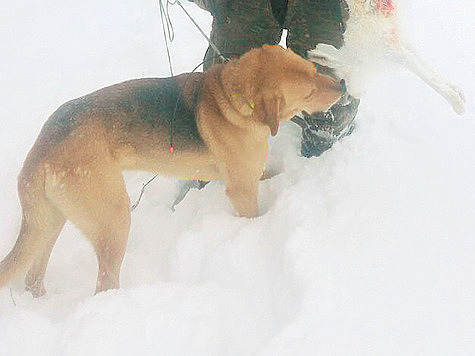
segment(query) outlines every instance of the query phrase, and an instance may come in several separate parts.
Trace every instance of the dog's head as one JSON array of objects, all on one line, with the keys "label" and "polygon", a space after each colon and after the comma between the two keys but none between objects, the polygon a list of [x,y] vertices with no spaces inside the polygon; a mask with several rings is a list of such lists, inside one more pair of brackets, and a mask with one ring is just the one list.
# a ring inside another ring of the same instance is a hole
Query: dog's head
[{"label": "dog's head", "polygon": [[257,118],[270,127],[272,136],[277,133],[279,122],[289,120],[299,112],[304,111],[311,113],[327,110],[340,99],[345,90],[344,85],[332,77],[317,72],[314,64],[306,60],[289,50],[278,46],[265,46],[255,51],[259,58],[259,69],[257,73],[257,89],[254,97],[255,113]]}]

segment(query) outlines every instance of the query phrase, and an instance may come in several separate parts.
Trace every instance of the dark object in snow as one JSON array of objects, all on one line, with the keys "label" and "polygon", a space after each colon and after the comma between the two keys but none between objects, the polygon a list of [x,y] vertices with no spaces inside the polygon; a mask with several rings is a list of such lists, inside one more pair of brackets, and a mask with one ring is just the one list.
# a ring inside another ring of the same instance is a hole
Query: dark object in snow
[{"label": "dark object in snow", "polygon": [[182,201],[190,190],[191,189],[198,189],[200,190],[204,188],[209,182],[210,181],[196,180],[186,180],[188,181],[184,181],[180,186],[180,189],[178,195],[175,199],[171,206],[171,210],[175,212],[175,207]]},{"label": "dark object in snow", "polygon": [[292,121],[297,124],[302,128],[302,141],[301,152],[304,157],[318,156],[331,148],[333,144],[341,138],[349,135],[353,132],[355,118],[360,100],[350,97],[350,101],[346,106],[339,103],[335,104],[331,109],[326,112],[322,112],[311,115],[304,113],[293,118]]}]

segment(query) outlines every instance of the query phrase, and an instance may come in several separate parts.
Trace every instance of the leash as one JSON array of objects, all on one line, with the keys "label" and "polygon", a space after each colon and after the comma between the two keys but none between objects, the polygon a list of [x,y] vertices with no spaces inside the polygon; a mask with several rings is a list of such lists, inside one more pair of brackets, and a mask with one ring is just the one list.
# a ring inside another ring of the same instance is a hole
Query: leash
[{"label": "leash", "polygon": [[[170,74],[172,77],[174,76],[171,57],[169,45],[169,42],[173,42],[175,35],[173,24],[170,17],[169,10],[169,5],[173,5],[177,2],[171,2],[170,0],[166,0],[166,7],[163,3],[163,0],[158,0],[162,27],[163,35],[165,43],[167,56],[169,67]],[[144,193],[147,186],[155,180],[159,176],[156,174],[145,183],[143,183],[139,196],[135,203],[130,207],[130,211],[132,212],[137,208],[140,203]],[[174,152],[173,139],[174,120],[172,120],[170,124],[170,152],[173,153]],[[175,107],[173,119],[175,116],[178,104],[178,99]]]},{"label": "leash", "polygon": [[184,7],[179,0],[175,0],[175,3],[180,6],[183,11],[192,22],[201,34],[204,37],[215,52],[217,54],[221,61],[225,62],[229,61],[229,58],[227,58],[221,53],[217,47],[206,34],[199,25],[188,12]]},{"label": "leash", "polygon": [[[169,11],[169,5],[178,5],[206,40],[218,56],[221,61],[226,62],[230,60],[222,54],[217,47],[206,34],[203,30],[181,3],[180,0],[170,1],[172,0],[166,0],[166,5],[164,5],[163,0],[159,0],[160,13],[162,25],[162,29],[166,47],[168,63],[171,76],[174,76],[170,51],[169,42],[174,42],[175,34]],[[170,153],[175,153],[174,140],[174,125],[179,101],[179,97],[178,97],[170,125]],[[191,73],[195,72],[204,62],[201,62]]]},{"label": "leash", "polygon": [[[143,195],[147,186],[155,180],[158,176],[158,174],[156,174],[145,183],[142,184],[142,186],[138,199],[130,208],[131,213],[133,211],[137,208],[141,201]],[[181,97],[182,96],[178,96],[175,104],[172,123],[172,127],[173,127],[173,123],[179,104]],[[173,138],[172,134],[171,136],[170,141],[170,152],[174,154]],[[200,66],[204,64],[204,61],[203,61],[197,65],[192,71],[191,73],[194,73]],[[172,206],[172,210],[174,210],[174,206],[180,201],[175,200],[174,204]],[[187,85],[189,78],[187,78],[184,84],[184,88]]]},{"label": "leash", "polygon": [[[178,5],[198,30],[218,56],[221,61],[226,62],[230,60],[222,54],[217,47],[206,34],[185,8],[179,0],[172,1],[170,0],[166,0],[166,4],[164,6],[164,0],[158,0],[163,33],[170,73],[173,78],[174,74],[169,43],[173,42],[175,38],[175,33],[169,10],[169,5]],[[172,154],[175,152],[174,141],[175,121],[178,108],[180,102],[181,96],[178,96],[175,105],[173,115],[170,122],[170,153]],[[158,175],[157,174],[143,184],[139,197],[135,203],[130,207],[131,211],[135,210],[139,204],[144,193],[146,187],[156,179]],[[190,72],[193,73],[205,62],[203,61]],[[183,86],[186,87],[188,81],[188,77]]]},{"label": "leash", "polygon": [[[169,12],[169,5],[174,5],[178,0],[171,2],[170,0],[166,0],[166,7],[163,3],[163,0],[159,0],[160,17],[161,17],[163,35],[165,43],[167,56],[169,67],[170,74],[172,77],[174,76],[172,63],[169,45],[169,43],[173,42],[175,38],[175,34],[172,21],[171,20]],[[174,146],[173,142],[174,132],[174,126],[175,116],[177,107],[177,103],[175,106],[174,114],[170,122],[170,153],[174,153]],[[153,180],[156,176],[144,185],[143,189]],[[136,204],[138,204],[143,193],[142,192]],[[134,204],[135,208],[137,206]]]},{"label": "leash", "polygon": [[171,76],[174,76],[173,71],[171,58],[169,45],[168,41],[173,42],[175,37],[174,29],[171,20],[169,12],[169,5],[175,4],[169,0],[166,0],[166,8],[163,3],[163,0],[159,0],[159,6],[162,25],[163,37],[164,37],[167,54],[168,61],[169,65],[169,68]]}]

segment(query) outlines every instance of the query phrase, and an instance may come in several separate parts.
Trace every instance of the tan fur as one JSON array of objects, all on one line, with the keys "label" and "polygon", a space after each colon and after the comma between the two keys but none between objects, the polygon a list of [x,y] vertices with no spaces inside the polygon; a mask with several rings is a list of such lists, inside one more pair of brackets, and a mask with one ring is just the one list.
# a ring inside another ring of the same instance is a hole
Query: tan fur
[{"label": "tan fur", "polygon": [[[43,278],[52,248],[66,220],[73,222],[91,242],[96,252],[99,264],[96,292],[119,287],[119,273],[128,238],[130,222],[129,200],[121,172],[125,169],[143,170],[184,178],[205,179],[224,179],[228,196],[240,216],[253,217],[258,215],[258,182],[263,173],[266,160],[268,135],[277,133],[279,121],[288,120],[301,110],[312,112],[327,110],[341,95],[341,86],[331,78],[316,73],[314,65],[293,53],[278,46],[267,46],[250,51],[239,59],[214,67],[206,73],[186,74],[174,78],[134,80],[105,88],[65,104],[50,117],[26,159],[19,177],[18,189],[23,213],[22,225],[17,242],[10,253],[0,264],[0,288],[16,276],[26,273],[25,284],[35,297],[44,294]],[[169,152],[170,127],[173,127],[175,153]],[[176,118],[170,122],[176,109]]]}]

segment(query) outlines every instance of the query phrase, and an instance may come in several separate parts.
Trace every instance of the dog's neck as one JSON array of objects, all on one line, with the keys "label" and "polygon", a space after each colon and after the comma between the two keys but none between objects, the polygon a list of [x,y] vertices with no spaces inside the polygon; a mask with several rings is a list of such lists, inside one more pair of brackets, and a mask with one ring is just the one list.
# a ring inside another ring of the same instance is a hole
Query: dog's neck
[{"label": "dog's neck", "polygon": [[[252,86],[248,84],[256,79],[252,78],[245,78],[248,80],[243,80],[239,64],[236,60],[222,67],[220,71],[216,73],[220,86],[223,90],[223,94],[227,97],[229,103],[233,110],[241,116],[248,117],[252,115],[254,111],[254,94],[251,90]],[[228,78],[225,81],[224,78]]]},{"label": "dog's neck", "polygon": [[[263,139],[269,135],[268,127],[260,121],[255,119],[254,102],[254,94],[252,88],[252,84],[256,80],[252,75],[243,78],[237,61],[233,60],[224,65],[217,65],[206,72],[206,80],[209,84],[214,83],[216,88],[220,88],[219,93],[214,93],[213,95],[217,108],[231,124],[246,130],[251,129],[256,136]],[[249,75],[249,69],[245,71]],[[262,135],[256,133],[262,131]]]}]

